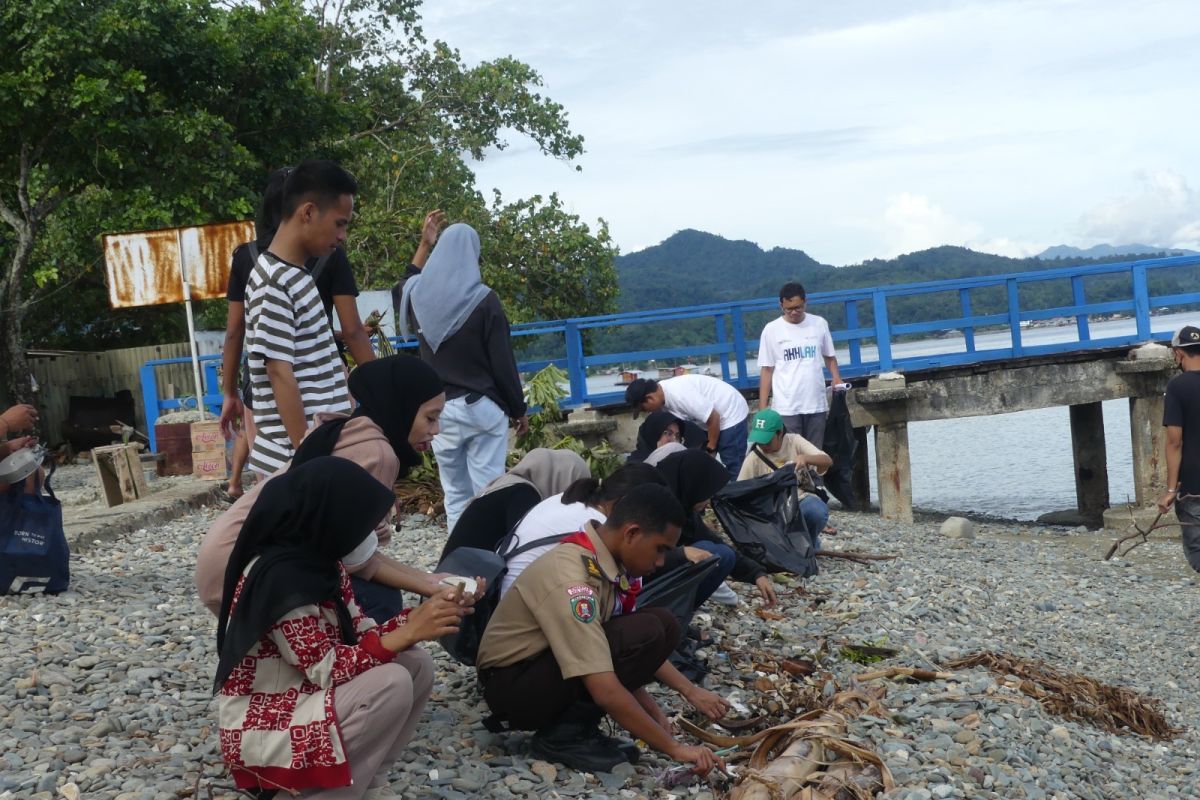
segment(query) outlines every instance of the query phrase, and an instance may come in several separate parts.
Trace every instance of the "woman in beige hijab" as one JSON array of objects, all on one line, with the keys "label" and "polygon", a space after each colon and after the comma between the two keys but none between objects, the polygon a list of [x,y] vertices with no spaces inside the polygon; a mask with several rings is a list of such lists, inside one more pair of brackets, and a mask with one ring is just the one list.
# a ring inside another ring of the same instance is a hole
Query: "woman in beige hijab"
[{"label": "woman in beige hijab", "polygon": [[439,559],[439,564],[452,551],[461,547],[472,547],[492,550],[517,524],[532,507],[547,498],[561,493],[576,480],[591,477],[590,470],[582,457],[572,451],[538,448],[533,450],[505,474],[493,480],[467,505],[452,531]]}]

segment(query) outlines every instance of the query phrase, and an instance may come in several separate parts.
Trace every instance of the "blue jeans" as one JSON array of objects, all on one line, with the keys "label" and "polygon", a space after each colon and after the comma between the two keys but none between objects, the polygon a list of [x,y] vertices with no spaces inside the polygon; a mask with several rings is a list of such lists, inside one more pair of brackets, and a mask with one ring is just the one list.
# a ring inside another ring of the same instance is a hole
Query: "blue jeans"
[{"label": "blue jeans", "polygon": [[720,559],[719,566],[698,586],[695,603],[697,608],[706,601],[732,571],[736,561],[736,554],[732,548],[724,544],[703,539],[700,539],[689,545],[713,554]]},{"label": "blue jeans", "polygon": [[811,537],[814,550],[820,550],[820,535],[829,520],[829,508],[817,495],[809,494],[801,499],[799,506],[800,511]]},{"label": "blue jeans", "polygon": [[372,618],[377,624],[381,624],[398,615],[403,608],[403,597],[399,589],[351,575],[351,582],[356,601],[366,614]]},{"label": "blue jeans", "polygon": [[448,530],[452,532],[459,517],[471,498],[480,492],[486,484],[504,473],[509,438],[507,414],[495,402],[485,396],[470,404],[465,396],[447,400],[440,422],[441,432],[433,439],[433,449],[439,470],[439,475],[444,494]]},{"label": "blue jeans", "polygon": [[747,419],[720,431],[717,444],[717,450],[722,463],[728,470],[732,480],[736,480],[747,451],[748,427]]}]

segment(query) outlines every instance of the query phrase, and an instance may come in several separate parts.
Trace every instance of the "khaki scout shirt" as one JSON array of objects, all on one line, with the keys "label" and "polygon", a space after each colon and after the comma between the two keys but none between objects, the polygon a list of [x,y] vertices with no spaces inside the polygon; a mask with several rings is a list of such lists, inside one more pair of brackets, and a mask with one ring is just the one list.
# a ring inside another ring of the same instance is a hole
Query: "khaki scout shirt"
[{"label": "khaki scout shirt", "polygon": [[626,577],[596,532],[595,524],[589,522],[584,528],[596,551],[595,555],[579,545],[565,543],[556,546],[525,569],[502,599],[487,626],[479,649],[477,667],[481,669],[504,667],[535,657],[548,648],[552,651],[565,679],[614,670],[610,649],[603,625],[613,614],[617,584]]}]

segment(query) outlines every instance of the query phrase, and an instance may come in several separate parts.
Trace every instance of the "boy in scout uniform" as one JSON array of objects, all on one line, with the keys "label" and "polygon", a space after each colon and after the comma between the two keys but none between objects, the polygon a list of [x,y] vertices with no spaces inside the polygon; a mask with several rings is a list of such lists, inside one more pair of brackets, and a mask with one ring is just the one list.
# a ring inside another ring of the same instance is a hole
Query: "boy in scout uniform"
[{"label": "boy in scout uniform", "polygon": [[637,747],[603,735],[598,724],[606,712],[635,737],[677,761],[693,763],[699,775],[722,763],[708,747],[684,745],[673,737],[667,717],[644,687],[656,678],[682,694],[692,705],[714,719],[725,715],[729,705],[716,694],[688,682],[667,660],[680,641],[678,621],[665,609],[635,610],[640,578],[663,564],[665,554],[676,545],[684,519],[683,509],[666,487],[645,484],[634,489],[617,502],[604,524],[591,523],[527,567],[504,596],[487,627],[478,652],[478,671],[485,699],[496,719],[514,729],[535,731],[530,744],[535,756],[585,771],[608,771],[621,762],[637,760]]}]

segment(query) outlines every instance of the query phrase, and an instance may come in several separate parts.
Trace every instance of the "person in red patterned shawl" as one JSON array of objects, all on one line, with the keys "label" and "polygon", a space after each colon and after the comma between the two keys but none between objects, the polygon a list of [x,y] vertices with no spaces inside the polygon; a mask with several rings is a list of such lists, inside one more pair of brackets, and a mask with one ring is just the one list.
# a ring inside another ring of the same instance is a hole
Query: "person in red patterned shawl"
[{"label": "person in red patterned shawl", "polygon": [[395,496],[360,466],[341,458],[324,455],[293,468],[265,484],[240,533],[228,565],[218,628],[219,662],[213,685],[219,700],[219,731],[222,756],[240,789],[305,790],[305,798],[381,800],[396,797],[387,785],[387,772],[409,741],[433,687],[433,662],[416,644],[455,632],[462,615],[470,612],[471,597],[457,599],[451,589],[377,626],[357,605],[342,561],[361,545],[392,505]]}]

